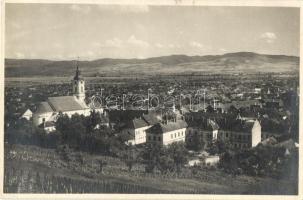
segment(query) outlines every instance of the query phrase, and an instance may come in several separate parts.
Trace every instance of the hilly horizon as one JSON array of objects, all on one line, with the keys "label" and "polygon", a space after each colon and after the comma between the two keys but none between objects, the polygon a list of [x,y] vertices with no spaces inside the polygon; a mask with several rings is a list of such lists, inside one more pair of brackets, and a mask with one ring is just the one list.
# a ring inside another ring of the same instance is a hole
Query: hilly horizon
[{"label": "hilly horizon", "polygon": [[[83,75],[89,77],[95,76],[112,75],[152,74],[176,74],[200,72],[201,73],[224,73],[228,74],[235,73],[267,73],[274,72],[278,73],[291,72],[299,72],[299,57],[282,55],[269,55],[250,52],[237,52],[235,53],[229,53],[221,55],[190,56],[184,55],[173,55],[140,59],[127,59],[105,58],[89,61],[78,61],[78,65],[81,70]],[[76,64],[76,60],[69,60],[57,61],[42,59],[5,59],[5,77],[21,77],[44,76],[70,76],[74,74]]]}]

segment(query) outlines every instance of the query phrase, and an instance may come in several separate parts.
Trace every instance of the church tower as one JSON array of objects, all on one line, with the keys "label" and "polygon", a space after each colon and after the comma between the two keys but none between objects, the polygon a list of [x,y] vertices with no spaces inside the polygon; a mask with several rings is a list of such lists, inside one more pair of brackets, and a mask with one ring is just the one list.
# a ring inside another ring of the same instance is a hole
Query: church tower
[{"label": "church tower", "polygon": [[81,76],[81,72],[78,67],[77,65],[76,73],[72,81],[73,94],[78,100],[83,101],[85,100],[85,82],[83,78]]}]

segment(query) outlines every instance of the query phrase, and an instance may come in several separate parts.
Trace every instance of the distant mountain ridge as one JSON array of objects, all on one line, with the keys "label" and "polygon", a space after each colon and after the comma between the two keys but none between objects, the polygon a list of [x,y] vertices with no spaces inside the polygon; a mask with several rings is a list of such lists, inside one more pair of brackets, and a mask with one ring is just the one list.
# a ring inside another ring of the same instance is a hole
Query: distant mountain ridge
[{"label": "distant mountain ridge", "polygon": [[[241,73],[276,72],[280,73],[287,72],[299,72],[299,57],[280,55],[271,55],[259,54],[251,52],[238,52],[236,53],[229,53],[222,55],[190,56],[184,55],[174,55],[148,58],[144,59],[122,59],[106,58],[89,61],[79,61],[78,64],[82,72],[86,76],[94,76],[110,74],[112,75],[127,74],[154,74],[187,73],[195,72],[216,73]],[[55,61],[39,59],[5,59],[5,77],[19,77],[42,76],[70,76],[74,73],[76,62],[75,60],[63,61]]]}]

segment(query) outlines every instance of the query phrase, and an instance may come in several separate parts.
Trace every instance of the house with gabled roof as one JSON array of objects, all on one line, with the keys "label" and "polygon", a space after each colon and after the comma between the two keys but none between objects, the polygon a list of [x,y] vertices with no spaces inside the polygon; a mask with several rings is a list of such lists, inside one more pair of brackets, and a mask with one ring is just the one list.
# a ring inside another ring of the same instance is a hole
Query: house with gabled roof
[{"label": "house with gabled roof", "polygon": [[219,130],[219,138],[223,141],[229,141],[234,148],[242,149],[243,148],[249,148],[257,146],[261,141],[261,127],[260,122],[256,119],[252,119],[248,120],[236,120],[231,126],[227,126],[223,127]]},{"label": "house with gabled roof", "polygon": [[187,124],[185,121],[181,120],[175,120],[177,121],[164,122],[160,122],[152,126],[146,130],[146,142],[150,144],[167,145],[171,144],[175,142],[185,142]]},{"label": "house with gabled roof", "polygon": [[188,142],[189,143],[193,142],[194,136],[194,135],[198,135],[197,134],[203,137],[204,141],[206,142],[205,145],[206,146],[210,144],[218,139],[218,136],[219,126],[215,120],[205,116],[198,116],[196,117],[187,119],[188,127],[186,130],[187,136],[187,138],[186,138]]},{"label": "house with gabled roof", "polygon": [[20,116],[21,120],[22,118],[27,120],[31,120],[33,115],[33,112],[29,109],[28,109]]},{"label": "house with gabled roof", "polygon": [[121,133],[129,136],[129,141],[128,139],[127,144],[136,145],[146,143],[146,130],[152,126],[153,125],[159,122],[159,121],[156,116],[152,113],[146,113],[148,114],[143,114],[142,117],[135,118],[131,120],[128,120],[122,128],[122,129]]}]

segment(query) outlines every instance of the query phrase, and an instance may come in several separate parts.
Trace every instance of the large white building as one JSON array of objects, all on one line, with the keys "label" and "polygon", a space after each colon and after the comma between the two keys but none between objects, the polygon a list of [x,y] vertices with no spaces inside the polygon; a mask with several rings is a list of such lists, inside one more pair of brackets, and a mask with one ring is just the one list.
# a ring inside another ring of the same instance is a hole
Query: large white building
[{"label": "large white building", "polygon": [[141,144],[146,142],[146,130],[151,127],[144,119],[140,119],[140,118],[138,119],[134,119],[127,123],[126,127],[122,130],[122,133],[126,133],[130,135],[130,139],[128,142],[128,144],[137,145],[137,144]]},{"label": "large white building", "polygon": [[261,135],[261,126],[259,121],[255,119],[253,120],[242,120],[238,127],[234,127],[234,130],[219,130],[219,136],[221,140],[226,141],[230,141],[234,148],[242,149],[245,148],[249,148],[257,146],[261,141],[262,140]]},{"label": "large white building", "polygon": [[122,133],[127,134],[131,137],[130,138],[127,143],[132,145],[136,145],[146,143],[146,130],[148,129],[158,122],[158,121],[157,117],[153,114],[151,113],[147,113],[149,114],[143,114],[142,117],[136,118],[127,122],[125,126],[122,130]]},{"label": "large white building", "polygon": [[34,125],[38,126],[43,125],[44,128],[46,124],[51,124],[48,122],[55,122],[60,112],[66,114],[70,117],[75,114],[83,115],[86,116],[90,115],[91,109],[85,102],[85,80],[81,77],[81,73],[78,67],[77,68],[76,73],[72,81],[73,96],[68,96],[50,97],[45,101],[40,103],[36,111],[33,115],[33,121]]},{"label": "large white building", "polygon": [[163,145],[165,146],[171,144],[175,142],[185,142],[187,124],[185,121],[181,120],[177,120],[177,121],[161,123],[160,122],[154,125],[148,129],[146,131],[146,141],[147,143]]}]

